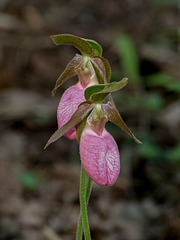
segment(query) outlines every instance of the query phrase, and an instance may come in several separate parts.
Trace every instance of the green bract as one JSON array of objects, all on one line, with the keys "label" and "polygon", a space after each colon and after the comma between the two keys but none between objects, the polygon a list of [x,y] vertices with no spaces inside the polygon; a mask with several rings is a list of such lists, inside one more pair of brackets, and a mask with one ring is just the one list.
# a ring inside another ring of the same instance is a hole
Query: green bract
[{"label": "green bract", "polygon": [[85,99],[94,102],[98,102],[98,101],[102,102],[109,93],[119,90],[125,86],[127,84],[128,80],[127,78],[123,78],[122,80],[118,82],[114,82],[105,84],[94,85],[87,88],[86,89],[84,93]]},{"label": "green bract", "polygon": [[92,57],[93,56],[98,56],[98,57],[102,55],[102,47],[96,41],[88,39],[81,38],[70,34],[59,34],[57,35],[52,35],[51,37],[56,45],[71,45],[77,48],[83,55]]},{"label": "green bract", "polygon": [[102,49],[101,45],[96,42],[96,41],[88,39],[85,39],[85,41],[89,43],[91,45],[93,52],[93,56],[101,56],[102,54]]},{"label": "green bract", "polygon": [[55,44],[60,45],[71,45],[77,48],[83,55],[92,56],[93,54],[93,50],[90,44],[85,40],[79,37],[69,34],[57,34],[59,35],[55,35],[51,36]]}]

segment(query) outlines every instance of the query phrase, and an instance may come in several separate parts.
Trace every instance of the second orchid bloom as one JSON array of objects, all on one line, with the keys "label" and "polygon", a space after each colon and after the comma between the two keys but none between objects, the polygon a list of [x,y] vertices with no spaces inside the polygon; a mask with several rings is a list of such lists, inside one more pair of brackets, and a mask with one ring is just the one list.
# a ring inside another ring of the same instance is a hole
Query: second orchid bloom
[{"label": "second orchid bloom", "polygon": [[85,169],[88,174],[97,184],[102,185],[112,185],[116,180],[119,174],[120,168],[120,159],[118,147],[113,137],[106,131],[105,126],[106,121],[107,123],[107,118],[104,114],[102,110],[102,104],[97,104],[87,119],[86,124],[81,135],[80,142],[80,154],[82,163]]}]

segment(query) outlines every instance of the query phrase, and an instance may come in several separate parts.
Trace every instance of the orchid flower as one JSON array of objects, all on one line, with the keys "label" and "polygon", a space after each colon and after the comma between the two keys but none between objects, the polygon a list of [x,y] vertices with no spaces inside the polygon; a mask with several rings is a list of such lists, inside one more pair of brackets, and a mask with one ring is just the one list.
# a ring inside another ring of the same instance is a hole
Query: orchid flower
[{"label": "orchid flower", "polygon": [[[76,55],[73,59],[68,65],[65,70],[58,79],[56,83],[56,85],[53,91],[54,95],[57,88],[58,88],[61,83],[63,78],[67,71],[70,71],[71,66],[75,68],[73,73],[77,75],[79,80],[77,84],[67,89],[62,96],[58,106],[57,113],[58,126],[59,128],[69,121],[74,112],[76,111],[79,105],[80,104],[85,101],[84,92],[84,90],[88,87],[93,85],[98,84],[98,79],[94,69],[93,66],[101,72],[104,72],[103,65],[101,62],[101,60],[97,59],[98,58],[93,59],[86,57],[83,58],[81,55],[76,54]],[[72,140],[76,138],[76,129],[74,125],[70,130],[65,133],[64,136]]]},{"label": "orchid flower", "polygon": [[120,168],[120,159],[118,147],[114,139],[107,131],[104,126],[107,121],[107,117],[103,114],[101,109],[101,105],[98,104],[97,107],[100,108],[100,113],[97,113],[96,107],[92,112],[88,118],[80,139],[80,154],[82,163],[84,168],[90,177],[99,185],[112,185],[116,180],[119,174]]}]

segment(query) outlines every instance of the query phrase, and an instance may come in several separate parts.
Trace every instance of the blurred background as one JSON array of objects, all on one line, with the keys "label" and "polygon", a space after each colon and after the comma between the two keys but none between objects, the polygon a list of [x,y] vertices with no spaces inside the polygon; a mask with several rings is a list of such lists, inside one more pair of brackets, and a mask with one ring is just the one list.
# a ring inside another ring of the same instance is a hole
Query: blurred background
[{"label": "blurred background", "polygon": [[51,92],[58,77],[68,63],[78,51],[71,46],[55,46],[50,39],[50,35],[61,33],[70,33],[81,37],[93,39],[99,42],[104,50],[103,56],[109,60],[112,68],[112,81],[117,81],[124,77],[129,77],[129,84],[122,90],[112,95],[118,109],[128,126],[144,144],[138,145],[127,135],[113,124],[108,123],[107,128],[116,140],[119,147],[121,158],[121,173],[116,183],[110,187],[101,187],[94,184],[88,210],[93,240],[180,240],[180,234],[180,53],[180,2],[176,0],[106,0],[102,1],[64,0],[0,0],[0,6],[0,240],[62,240],[68,240],[75,239],[76,226],[79,213],[79,177],[80,165],[78,144],[63,137],[44,151],[43,148],[51,135],[57,128],[56,115],[56,109],[63,91],[76,82],[76,78],[70,80],[61,86],[55,97],[51,97]]}]

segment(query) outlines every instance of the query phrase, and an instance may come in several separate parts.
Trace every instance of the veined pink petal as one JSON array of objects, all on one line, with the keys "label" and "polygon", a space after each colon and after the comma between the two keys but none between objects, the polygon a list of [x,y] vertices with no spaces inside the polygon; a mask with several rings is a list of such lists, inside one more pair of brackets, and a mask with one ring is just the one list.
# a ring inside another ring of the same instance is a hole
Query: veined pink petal
[{"label": "veined pink petal", "polygon": [[[85,101],[84,95],[84,91],[80,83],[77,84],[67,89],[62,96],[57,110],[57,114],[58,126],[59,128],[66,123],[67,123],[73,114],[77,109],[80,103],[81,103],[84,101]],[[64,136],[70,139],[75,139],[76,137],[76,129],[77,128],[73,127],[71,129],[64,134]]]},{"label": "veined pink petal", "polygon": [[99,185],[112,185],[116,180],[119,174],[120,168],[120,158],[118,148],[116,143],[113,137],[104,129],[101,136],[97,134],[89,128],[88,128],[83,131],[83,132],[81,136],[80,145],[80,150],[81,160],[84,167],[89,176]]}]

